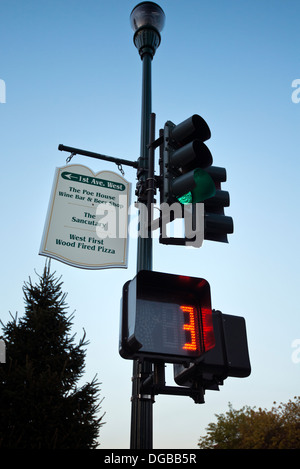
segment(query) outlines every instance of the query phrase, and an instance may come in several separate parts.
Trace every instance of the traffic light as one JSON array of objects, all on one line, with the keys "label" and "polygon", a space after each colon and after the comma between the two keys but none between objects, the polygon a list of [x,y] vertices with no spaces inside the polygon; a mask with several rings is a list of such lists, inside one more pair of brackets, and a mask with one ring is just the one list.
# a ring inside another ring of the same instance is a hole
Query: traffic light
[{"label": "traffic light", "polygon": [[154,362],[162,360],[169,363],[188,363],[201,357],[204,353],[213,348],[215,343],[212,322],[211,300],[209,283],[204,279],[150,271],[140,271],[133,280],[127,281],[123,287],[123,295],[121,305],[120,345],[119,350],[120,354],[123,358],[132,359],[140,358]]},{"label": "traffic light", "polygon": [[[203,118],[196,114],[177,125],[170,121],[166,122],[160,133],[160,179],[161,183],[160,190],[160,204],[165,203],[171,205],[175,202],[179,202],[182,210],[172,212],[173,219],[180,217],[184,218],[182,207],[186,204],[192,204],[192,210],[194,219],[196,215],[195,203],[204,203],[204,239],[221,242],[228,242],[227,235],[233,233],[233,221],[231,217],[225,216],[224,207],[228,207],[230,203],[229,193],[221,189],[221,183],[225,182],[227,177],[225,168],[212,166],[213,160],[211,153],[205,143],[211,136],[209,127]],[[186,238],[167,238],[161,230],[160,242],[164,244],[186,244]],[[160,225],[164,224],[163,218]]]},{"label": "traffic light", "polygon": [[205,389],[218,390],[218,385],[222,385],[224,380],[229,377],[248,377],[251,372],[251,368],[248,349],[245,319],[242,317],[224,314],[219,311],[213,310],[212,315],[213,325],[215,340],[215,347],[187,367],[179,364],[174,364],[174,377],[175,381],[178,385],[198,388],[201,386]]},{"label": "traffic light", "polygon": [[224,207],[228,207],[230,204],[230,197],[228,192],[221,189],[221,183],[226,181],[227,178],[226,169],[219,167],[212,166],[204,170],[210,175],[214,182],[216,191],[214,196],[204,201],[204,239],[209,240],[223,242],[228,242],[227,234],[233,233],[233,218],[224,215]]},{"label": "traffic light", "polygon": [[180,124],[176,125],[170,121],[166,122],[163,130],[162,141],[162,154],[160,167],[161,169],[160,173],[162,182],[161,201],[168,203],[179,202],[183,204],[202,202],[208,198],[214,196],[216,191],[214,182],[210,176],[204,169],[212,165],[212,156],[210,151],[204,142],[211,137],[211,132],[207,124],[203,118],[195,114]]}]

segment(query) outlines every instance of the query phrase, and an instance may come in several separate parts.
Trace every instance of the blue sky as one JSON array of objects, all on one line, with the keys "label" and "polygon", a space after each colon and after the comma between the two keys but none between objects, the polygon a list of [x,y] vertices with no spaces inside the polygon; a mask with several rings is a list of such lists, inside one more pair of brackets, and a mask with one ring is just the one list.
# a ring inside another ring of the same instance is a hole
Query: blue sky
[{"label": "blue sky", "polygon": [[[152,75],[152,107],[159,129],[168,120],[178,123],[197,112],[209,123],[212,135],[208,143],[216,166],[226,167],[228,180],[223,188],[230,192],[231,203],[226,213],[234,219],[234,234],[229,237],[229,244],[206,242],[198,249],[161,245],[154,239],[153,270],[206,278],[211,286],[213,307],[226,313],[242,316],[246,319],[252,374],[246,379],[229,378],[219,390],[205,393],[205,404],[197,405],[188,397],[157,396],[154,406],[154,448],[196,448],[198,439],[217,414],[226,412],[230,401],[235,409],[246,405],[270,408],[274,402],[286,402],[299,393],[300,363],[292,358],[294,341],[300,338],[299,305],[299,157],[300,103],[292,101],[292,82],[300,78],[299,25],[300,3],[296,0],[160,0],[167,17],[161,44],[153,60]],[[138,159],[140,147],[141,88],[142,64],[135,47],[129,21],[130,12],[137,3],[130,0],[2,0],[0,20],[1,65],[0,78],[6,84],[6,103],[0,103],[1,207],[1,248],[0,317],[5,322],[9,320],[9,312],[23,314],[24,308],[22,286],[29,276],[36,280],[35,270],[41,273],[46,259],[38,255],[55,169],[65,164],[67,154],[57,150],[59,143],[130,160]],[[106,424],[101,430],[101,448],[129,448],[132,362],[123,359],[118,355],[119,309],[122,285],[136,274],[136,238],[129,241],[128,269],[82,270],[52,260],[52,267],[63,280],[70,312],[75,311],[73,331],[80,337],[84,328],[90,341],[87,354],[85,380],[91,379],[97,373],[101,385]],[[76,155],[72,162],[85,165],[94,171],[109,170],[119,172],[114,164]],[[136,170],[124,166],[126,179],[132,183],[132,202],[135,198]],[[172,385],[172,367],[168,367],[168,384]]]}]

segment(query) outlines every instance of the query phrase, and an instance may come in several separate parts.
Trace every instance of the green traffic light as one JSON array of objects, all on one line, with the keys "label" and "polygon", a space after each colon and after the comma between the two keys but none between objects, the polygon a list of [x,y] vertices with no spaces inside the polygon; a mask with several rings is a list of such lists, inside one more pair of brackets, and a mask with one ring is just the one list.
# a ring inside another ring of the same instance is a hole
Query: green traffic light
[{"label": "green traffic light", "polygon": [[187,193],[177,197],[178,201],[182,204],[186,204],[202,202],[207,199],[214,196],[216,193],[216,188],[212,178],[207,172],[202,169],[197,169],[193,171],[194,188],[191,191]]}]

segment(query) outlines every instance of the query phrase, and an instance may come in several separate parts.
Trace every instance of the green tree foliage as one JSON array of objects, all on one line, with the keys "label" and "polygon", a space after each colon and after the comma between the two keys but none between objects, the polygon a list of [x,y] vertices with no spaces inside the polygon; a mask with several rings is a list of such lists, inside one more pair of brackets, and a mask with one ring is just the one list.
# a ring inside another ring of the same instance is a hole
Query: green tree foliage
[{"label": "green tree foliage", "polygon": [[198,445],[200,449],[300,449],[300,396],[294,398],[294,401],[290,400],[285,404],[281,403],[276,407],[274,402],[271,411],[260,409],[256,410],[246,406],[239,410],[234,410],[229,403],[229,411],[224,414],[216,415],[217,419],[217,423],[210,423],[207,428],[207,435],[200,438]]},{"label": "green tree foliage", "polygon": [[61,291],[62,283],[55,277],[55,273],[50,273],[50,261],[45,266],[44,271],[37,284],[33,285],[31,279],[24,283],[25,315],[20,319],[14,318],[5,325],[1,322],[6,346],[6,364],[0,364],[0,448],[33,449],[91,449],[96,448],[103,416],[99,417],[100,404],[99,397],[99,383],[95,380],[78,387],[78,383],[84,373],[87,340],[84,335],[77,345],[74,340],[75,336],[70,335],[73,316],[66,316],[66,295]]}]

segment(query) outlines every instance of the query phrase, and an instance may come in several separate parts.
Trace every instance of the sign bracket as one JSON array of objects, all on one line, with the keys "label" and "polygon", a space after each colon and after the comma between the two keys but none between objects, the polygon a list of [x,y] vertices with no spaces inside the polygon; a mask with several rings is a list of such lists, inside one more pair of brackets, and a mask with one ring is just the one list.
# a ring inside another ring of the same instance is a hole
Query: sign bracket
[{"label": "sign bracket", "polygon": [[120,158],[113,157],[93,152],[80,149],[64,145],[59,143],[58,150],[63,151],[70,152],[72,157],[77,154],[90,157],[107,161],[113,162],[118,165],[125,165],[130,166],[136,168],[138,168],[138,161],[132,161]]}]

